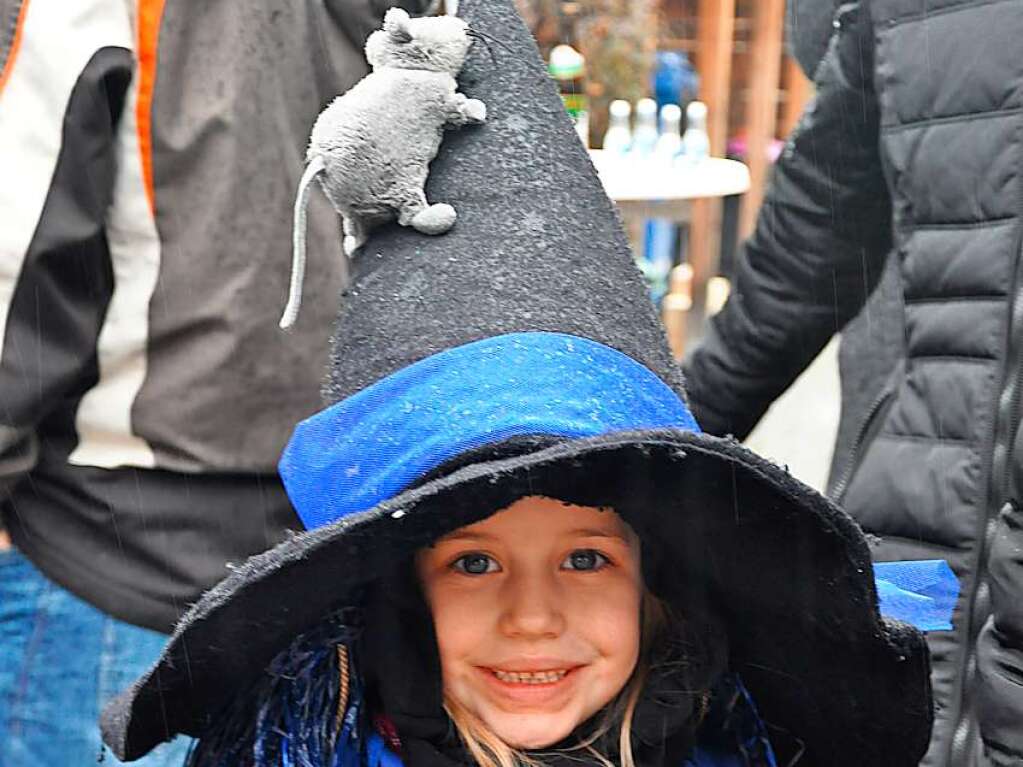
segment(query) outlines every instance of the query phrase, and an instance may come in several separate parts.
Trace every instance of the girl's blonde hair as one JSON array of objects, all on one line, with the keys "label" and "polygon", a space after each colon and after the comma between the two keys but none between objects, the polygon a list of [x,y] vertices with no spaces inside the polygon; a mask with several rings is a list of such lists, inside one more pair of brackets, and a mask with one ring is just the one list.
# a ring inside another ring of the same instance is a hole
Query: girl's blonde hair
[{"label": "girl's blonde hair", "polygon": [[[651,654],[669,627],[668,608],[647,590],[643,597],[641,612],[641,644],[638,662],[629,680],[608,708],[595,732],[570,750],[586,752],[605,767],[616,767],[607,756],[596,749],[593,744],[611,730],[619,721],[619,751],[622,767],[635,767],[632,749],[631,729],[636,708],[650,671]],[[463,743],[479,767],[543,767],[533,757],[506,744],[478,717],[445,693],[444,706]]]}]

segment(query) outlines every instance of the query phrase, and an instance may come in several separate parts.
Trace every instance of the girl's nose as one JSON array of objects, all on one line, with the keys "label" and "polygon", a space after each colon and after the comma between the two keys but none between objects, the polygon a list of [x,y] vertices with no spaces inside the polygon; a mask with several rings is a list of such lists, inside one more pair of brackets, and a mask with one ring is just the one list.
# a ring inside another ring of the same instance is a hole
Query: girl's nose
[{"label": "girl's nose", "polygon": [[500,629],[507,636],[534,638],[559,636],[564,630],[565,622],[563,609],[556,585],[551,579],[538,575],[521,575],[508,580],[501,594],[502,606]]}]

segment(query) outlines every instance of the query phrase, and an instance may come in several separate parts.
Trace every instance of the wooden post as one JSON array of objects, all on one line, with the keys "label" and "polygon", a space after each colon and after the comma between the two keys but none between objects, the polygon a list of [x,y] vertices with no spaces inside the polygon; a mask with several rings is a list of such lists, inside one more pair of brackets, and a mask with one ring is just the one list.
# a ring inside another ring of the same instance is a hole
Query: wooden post
[{"label": "wooden post", "polygon": [[708,131],[712,155],[723,156],[726,149],[734,29],[735,23],[735,0],[700,0],[698,15],[699,23],[696,61],[700,79],[700,99],[708,105]]},{"label": "wooden post", "polygon": [[757,0],[753,5],[753,33],[749,61],[749,85],[748,110],[746,120],[747,149],[751,180],[751,189],[744,197],[740,218],[740,236],[744,238],[752,233],[763,197],[770,169],[767,153],[769,143],[775,136],[783,44],[784,18],[784,0]]},{"label": "wooden post", "polygon": [[[699,0],[696,63],[700,78],[700,98],[708,107],[708,130],[711,154],[715,156],[724,156],[726,151],[735,13],[735,0]],[[720,241],[721,217],[721,199],[694,200],[689,235],[688,260],[693,270],[692,282],[695,301],[702,304],[706,282],[716,270]]]},{"label": "wooden post", "polygon": [[812,95],[813,88],[811,82],[804,74],[797,61],[791,56],[785,56],[783,67],[783,81],[786,97],[781,109],[781,113],[779,117],[779,137],[784,139],[788,137],[797,124],[807,103]]}]

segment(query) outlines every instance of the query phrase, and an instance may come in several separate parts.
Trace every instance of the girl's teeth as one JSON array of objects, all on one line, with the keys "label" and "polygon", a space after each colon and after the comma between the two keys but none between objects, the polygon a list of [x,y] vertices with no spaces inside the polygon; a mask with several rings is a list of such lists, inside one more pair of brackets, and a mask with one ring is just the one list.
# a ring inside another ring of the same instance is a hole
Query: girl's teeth
[{"label": "girl's teeth", "polygon": [[567,670],[561,670],[534,672],[511,672],[494,670],[495,676],[503,682],[525,684],[541,684],[557,682],[567,674]]}]

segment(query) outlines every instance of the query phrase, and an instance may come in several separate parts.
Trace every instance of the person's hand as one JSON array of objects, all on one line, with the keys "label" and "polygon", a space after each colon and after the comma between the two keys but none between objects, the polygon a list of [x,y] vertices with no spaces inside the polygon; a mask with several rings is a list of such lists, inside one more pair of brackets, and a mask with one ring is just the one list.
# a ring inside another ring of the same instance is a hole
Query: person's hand
[{"label": "person's hand", "polygon": [[0,552],[7,550],[11,547],[11,543],[10,538],[6,531],[0,529]]}]

